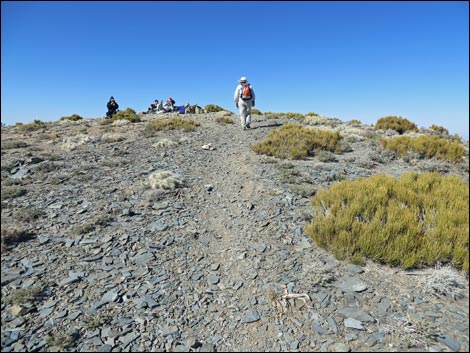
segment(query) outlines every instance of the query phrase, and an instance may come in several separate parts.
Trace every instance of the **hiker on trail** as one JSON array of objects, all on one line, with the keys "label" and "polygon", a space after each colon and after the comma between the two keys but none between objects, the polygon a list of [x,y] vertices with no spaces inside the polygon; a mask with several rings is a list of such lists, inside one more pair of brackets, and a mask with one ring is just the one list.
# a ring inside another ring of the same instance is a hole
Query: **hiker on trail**
[{"label": "hiker on trail", "polygon": [[175,102],[171,96],[167,99],[167,100],[164,106],[164,109],[168,112],[173,112],[175,109],[175,105],[174,107]]},{"label": "hiker on trail", "polygon": [[107,118],[111,118],[113,114],[115,114],[116,113],[119,106],[115,100],[113,96],[111,96],[109,102],[108,100],[107,106],[108,112],[107,110],[106,116]]},{"label": "hiker on trail", "polygon": [[236,89],[234,95],[234,99],[236,107],[239,108],[240,114],[241,125],[244,130],[251,128],[251,108],[255,106],[255,93],[252,86],[248,82],[246,77],[242,77],[238,80],[239,84]]}]

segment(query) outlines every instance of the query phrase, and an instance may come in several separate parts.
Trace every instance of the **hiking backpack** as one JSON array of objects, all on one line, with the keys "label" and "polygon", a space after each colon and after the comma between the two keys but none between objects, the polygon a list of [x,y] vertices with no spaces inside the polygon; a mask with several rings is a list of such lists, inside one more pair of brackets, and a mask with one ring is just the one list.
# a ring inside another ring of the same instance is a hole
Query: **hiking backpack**
[{"label": "hiking backpack", "polygon": [[252,95],[251,88],[249,84],[247,84],[242,88],[240,98],[244,100],[248,100],[252,99]]}]

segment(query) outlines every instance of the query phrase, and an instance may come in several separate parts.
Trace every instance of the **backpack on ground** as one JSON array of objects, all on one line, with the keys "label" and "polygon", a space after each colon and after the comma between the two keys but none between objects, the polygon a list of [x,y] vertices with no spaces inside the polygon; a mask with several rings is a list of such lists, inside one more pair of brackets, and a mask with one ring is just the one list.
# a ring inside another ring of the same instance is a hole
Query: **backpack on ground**
[{"label": "backpack on ground", "polygon": [[248,100],[252,99],[252,93],[251,88],[249,84],[246,84],[242,89],[240,98],[244,100]]}]

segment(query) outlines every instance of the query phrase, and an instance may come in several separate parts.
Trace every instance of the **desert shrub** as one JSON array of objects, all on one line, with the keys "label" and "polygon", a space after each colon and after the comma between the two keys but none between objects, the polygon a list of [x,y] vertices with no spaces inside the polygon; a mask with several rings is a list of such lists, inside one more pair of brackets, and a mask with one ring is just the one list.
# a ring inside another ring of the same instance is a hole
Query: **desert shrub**
[{"label": "desert shrub", "polygon": [[152,189],[157,190],[172,190],[184,186],[184,180],[179,177],[175,174],[167,171],[163,171],[159,172],[156,172],[149,175],[149,184]]},{"label": "desert shrub", "polygon": [[163,138],[154,144],[153,147],[159,148],[163,148],[172,147],[178,145],[178,142],[176,142],[166,138]]},{"label": "desert shrub", "polygon": [[14,290],[11,294],[7,295],[2,301],[6,304],[21,304],[32,303],[36,301],[42,297],[43,291],[41,287],[37,286],[31,286],[33,287],[22,288]]},{"label": "desert shrub", "polygon": [[119,120],[127,120],[131,122],[138,122],[140,121],[139,117],[134,110],[130,108],[127,108],[124,110],[119,111],[112,116],[112,120],[113,122]]},{"label": "desert shrub", "polygon": [[193,120],[184,119],[178,118],[172,119],[152,120],[148,122],[144,130],[144,136],[148,137],[155,136],[155,133],[159,131],[180,129],[187,132],[192,131],[200,124]]},{"label": "desert shrub", "polygon": [[251,114],[254,115],[263,115],[263,114],[260,110],[253,108],[251,110]]},{"label": "desert shrub", "polygon": [[60,121],[67,120],[73,121],[77,121],[83,119],[80,115],[76,114],[74,114],[70,116],[64,116],[60,118]]},{"label": "desert shrub", "polygon": [[204,109],[207,113],[210,113],[217,112],[225,110],[225,109],[217,105],[211,104],[209,104],[205,106]]},{"label": "desert shrub", "polygon": [[21,188],[17,188],[13,187],[14,188],[2,188],[1,195],[1,200],[4,200],[19,197],[24,195],[27,193],[26,189]]},{"label": "desert shrub", "polygon": [[216,120],[217,123],[222,124],[232,124],[234,123],[232,119],[227,117],[217,117]]},{"label": "desert shrub", "polygon": [[309,113],[305,114],[306,118],[308,116],[318,116],[320,115],[314,112],[307,112]]},{"label": "desert shrub", "polygon": [[283,159],[302,159],[315,154],[322,150],[333,152],[338,152],[340,149],[340,143],[342,139],[338,132],[333,132],[303,127],[301,125],[288,123],[280,128],[270,132],[265,139],[254,144],[252,148],[255,153],[273,156]]},{"label": "desert shrub", "polygon": [[423,135],[418,137],[400,136],[393,138],[382,138],[379,140],[383,148],[391,150],[400,156],[406,156],[410,157],[417,154],[419,158],[430,158],[434,157],[438,159],[444,159],[456,163],[461,160],[465,153],[465,148],[461,143],[445,139],[434,135],[432,136]]},{"label": "desert shrub", "polygon": [[32,238],[32,234],[18,227],[15,227],[2,225],[1,230],[1,252],[3,253],[7,250],[8,246],[15,245],[20,242],[29,240]]},{"label": "desert shrub", "polygon": [[101,140],[106,143],[110,143],[123,141],[124,139],[124,138],[121,134],[117,133],[106,133],[101,136]]},{"label": "desert shrub", "polygon": [[434,124],[429,128],[432,130],[440,134],[445,135],[449,135],[449,130],[441,126],[435,125]]},{"label": "desert shrub", "polygon": [[402,134],[407,131],[418,131],[417,126],[413,123],[406,119],[398,116],[389,116],[378,119],[375,125],[376,130],[382,129],[380,130],[386,130],[390,129],[396,131],[400,134]]},{"label": "desert shrub", "polygon": [[297,120],[302,121],[306,118],[305,117],[303,114],[295,112],[288,112],[286,113],[280,113],[285,117],[291,119],[295,119]]},{"label": "desert shrub", "polygon": [[46,123],[45,123],[38,119],[36,119],[31,123],[24,124],[22,123],[16,123],[15,126],[17,130],[24,132],[28,132],[38,130],[44,128],[46,128]]},{"label": "desert shrub", "polygon": [[435,265],[437,263],[451,263],[455,268],[463,269],[468,273],[469,266],[468,247],[469,227],[469,187],[460,177],[454,176],[444,177],[437,173],[405,173],[398,179],[381,174],[335,184],[328,189],[319,191],[311,203],[314,210],[313,222],[306,227],[306,232],[320,246],[330,251],[339,259],[350,259],[355,262],[362,262],[366,257],[378,262],[409,269]]},{"label": "desert shrub", "polygon": [[357,119],[354,119],[349,122],[353,125],[361,125],[361,121]]},{"label": "desert shrub", "polygon": [[26,142],[22,141],[7,141],[1,144],[1,149],[11,149],[20,148],[24,148],[29,146]]}]

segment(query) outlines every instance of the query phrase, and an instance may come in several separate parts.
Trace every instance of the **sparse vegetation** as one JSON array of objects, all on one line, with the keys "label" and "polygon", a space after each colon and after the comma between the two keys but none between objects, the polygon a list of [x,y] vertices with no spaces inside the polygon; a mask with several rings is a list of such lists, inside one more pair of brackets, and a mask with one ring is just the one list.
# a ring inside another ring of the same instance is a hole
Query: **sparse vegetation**
[{"label": "sparse vegetation", "polygon": [[40,120],[36,119],[31,123],[24,124],[22,123],[16,123],[15,126],[18,131],[27,132],[29,132],[37,130],[44,128],[46,128],[46,123],[45,123]]},{"label": "sparse vegetation", "polygon": [[388,149],[403,157],[406,156],[411,157],[415,156],[419,158],[431,158],[444,159],[456,163],[460,161],[465,154],[464,146],[458,142],[453,142],[437,136],[430,136],[425,135],[417,137],[399,136],[392,138],[382,138],[379,140],[383,148]]},{"label": "sparse vegetation", "polygon": [[273,156],[283,159],[302,159],[315,154],[322,150],[333,152],[340,152],[340,143],[343,138],[337,132],[333,132],[306,127],[302,127],[301,125],[289,123],[276,130],[271,131],[265,139],[253,145],[252,148],[255,153]]},{"label": "sparse vegetation", "polygon": [[429,128],[432,130],[442,135],[449,135],[449,130],[441,126],[435,125],[434,124]]},{"label": "sparse vegetation", "polygon": [[171,119],[153,120],[148,122],[144,131],[144,136],[149,137],[155,136],[156,132],[160,131],[180,129],[187,132],[192,131],[200,124],[193,120],[184,119],[180,118],[175,118]]},{"label": "sparse vegetation", "polygon": [[22,288],[18,289],[14,291],[3,299],[2,295],[2,301],[6,304],[20,304],[33,303],[40,298],[43,291],[41,287],[37,286],[32,286],[34,287]]},{"label": "sparse vegetation", "polygon": [[26,142],[22,141],[5,141],[5,142],[1,144],[1,149],[11,149],[20,148],[24,148],[29,146]]},{"label": "sparse vegetation", "polygon": [[119,120],[127,120],[133,123],[135,122],[139,122],[140,120],[139,116],[138,116],[134,110],[130,108],[127,108],[124,110],[119,111],[112,116],[112,120],[113,122]]},{"label": "sparse vegetation", "polygon": [[263,115],[263,113],[259,110],[255,108],[252,108],[251,110],[251,114],[254,115]]},{"label": "sparse vegetation", "polygon": [[25,195],[27,192],[27,190],[23,188],[11,187],[13,188],[2,188],[1,196],[1,200],[5,200],[19,197]]},{"label": "sparse vegetation", "polygon": [[406,119],[399,116],[389,116],[378,119],[375,125],[376,130],[382,129],[380,130],[388,130],[390,129],[396,131],[400,134],[402,134],[408,131],[418,131],[418,127],[412,122]]},{"label": "sparse vegetation", "polygon": [[232,119],[228,117],[217,117],[216,120],[217,123],[222,124],[234,124],[233,119]]},{"label": "sparse vegetation", "polygon": [[159,172],[156,172],[149,175],[149,183],[151,188],[155,190],[173,190],[180,187],[184,186],[184,182],[183,179],[179,177],[175,174],[167,171],[163,171]]},{"label": "sparse vegetation", "polygon": [[79,115],[78,114],[74,114],[70,116],[64,116],[60,118],[61,121],[65,120],[76,121],[84,119]]},{"label": "sparse vegetation", "polygon": [[390,176],[382,174],[350,181],[345,181],[335,184],[327,190],[321,190],[311,202],[314,209],[313,222],[305,229],[318,245],[330,251],[339,259],[348,259],[360,263],[366,258],[383,263],[408,269],[434,265],[438,262],[451,263],[455,268],[463,269],[468,273],[469,266],[468,243],[469,231],[468,227],[469,217],[469,188],[461,178],[454,176],[443,177],[436,173],[406,173],[397,180]]},{"label": "sparse vegetation", "polygon": [[225,109],[217,105],[211,104],[209,104],[204,107],[204,111],[208,113],[212,113],[222,111],[226,110]]},{"label": "sparse vegetation", "polygon": [[1,233],[1,252],[4,253],[10,245],[11,246],[15,245],[20,242],[29,240],[33,237],[30,233],[18,227],[7,226],[2,224]]}]

